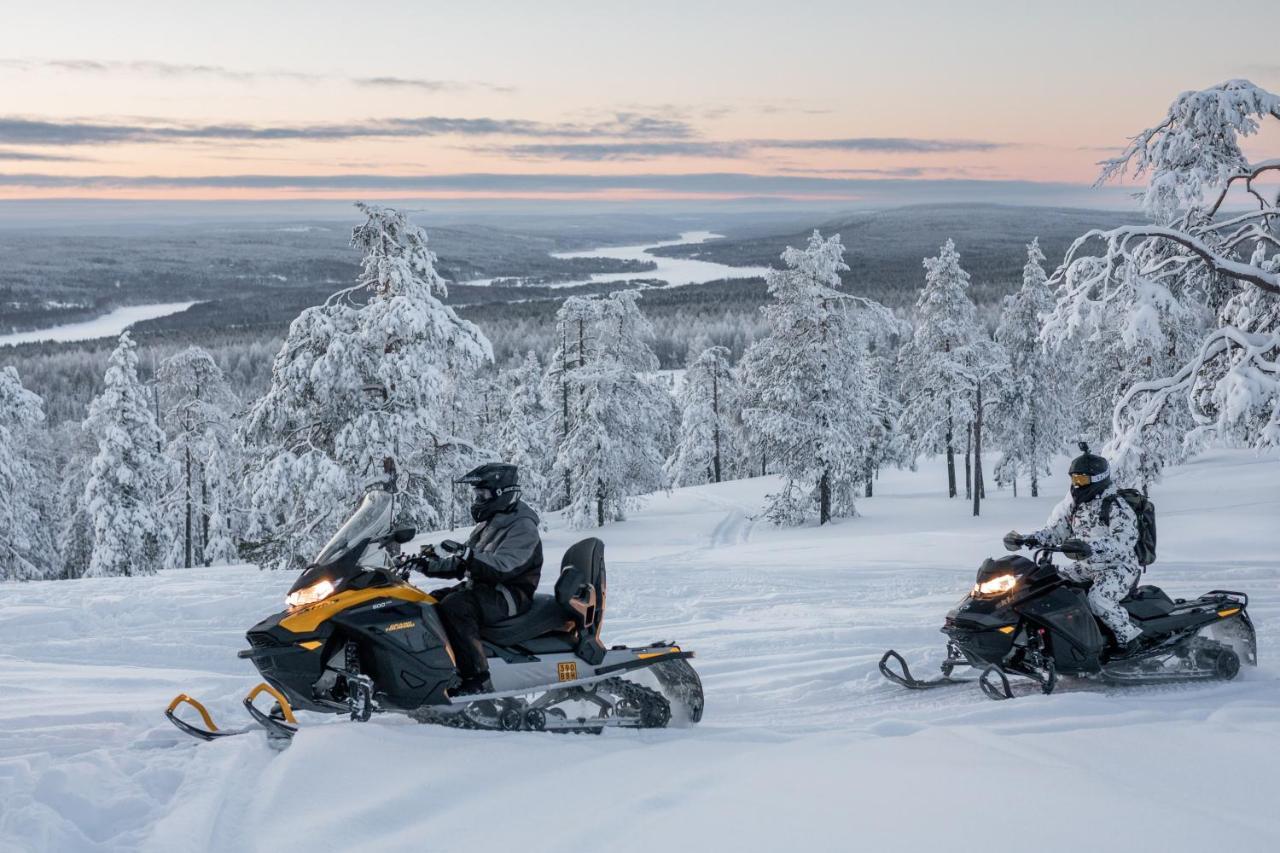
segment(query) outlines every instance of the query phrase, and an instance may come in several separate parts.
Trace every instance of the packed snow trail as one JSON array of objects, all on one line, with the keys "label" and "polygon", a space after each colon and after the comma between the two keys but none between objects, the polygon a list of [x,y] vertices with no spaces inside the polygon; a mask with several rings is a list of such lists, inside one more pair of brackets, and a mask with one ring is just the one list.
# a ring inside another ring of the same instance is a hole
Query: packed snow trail
[{"label": "packed snow trail", "polygon": [[[1220,587],[1249,592],[1262,663],[1232,683],[1116,688],[1066,678],[1052,697],[1021,690],[1015,702],[991,703],[970,685],[916,694],[890,686],[875,670],[880,653],[893,646],[924,673],[942,658],[941,620],[971,584],[979,560],[1000,550],[1002,533],[1040,525],[1061,491],[1034,500],[992,490],[979,520],[964,501],[943,498],[941,465],[924,462],[919,472],[887,472],[859,517],[821,529],[778,530],[755,516],[773,480],[740,481],[653,496],[629,521],[604,528],[611,585],[604,639],[612,643],[673,639],[694,650],[707,693],[707,716],[695,727],[586,736],[452,731],[384,717],[362,726],[308,714],[292,747],[277,755],[258,734],[206,744],[185,740],[160,714],[173,693],[191,692],[228,726],[246,721],[238,700],[257,679],[249,663],[236,659],[246,628],[279,606],[294,575],[243,567],[166,572],[154,576],[0,586],[0,851],[262,850],[562,851],[579,844],[620,851],[978,849],[996,838],[1034,838],[1037,850],[1151,849],[1155,831],[1161,850],[1217,849],[1225,837],[1240,851],[1280,850],[1273,756],[1280,755],[1280,529],[1280,474],[1275,461],[1244,452],[1218,452],[1175,470],[1151,493],[1160,511],[1160,557],[1145,579],[1182,598]],[[547,537],[548,585],[563,549],[585,533],[560,529],[554,521]],[[493,818],[513,802],[524,804],[508,821]]]}]

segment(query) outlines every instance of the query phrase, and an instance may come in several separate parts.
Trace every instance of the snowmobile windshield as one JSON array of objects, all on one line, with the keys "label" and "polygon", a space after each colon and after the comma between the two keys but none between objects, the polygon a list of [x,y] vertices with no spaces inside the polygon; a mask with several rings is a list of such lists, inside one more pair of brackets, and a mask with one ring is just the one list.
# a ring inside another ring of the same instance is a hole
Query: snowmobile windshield
[{"label": "snowmobile windshield", "polygon": [[330,564],[349,555],[351,550],[371,540],[381,538],[391,531],[393,494],[383,489],[373,489],[366,493],[358,508],[329,541],[313,561],[315,565],[322,566]]}]

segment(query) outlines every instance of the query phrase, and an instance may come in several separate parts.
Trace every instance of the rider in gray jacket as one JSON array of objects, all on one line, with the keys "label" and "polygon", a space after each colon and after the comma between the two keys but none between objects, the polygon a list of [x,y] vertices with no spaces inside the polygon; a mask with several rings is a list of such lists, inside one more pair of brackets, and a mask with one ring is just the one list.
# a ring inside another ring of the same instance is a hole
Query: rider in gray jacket
[{"label": "rider in gray jacket", "polygon": [[1071,492],[1052,512],[1047,526],[1025,537],[1015,532],[1008,534],[1005,541],[1059,545],[1068,538],[1082,539],[1092,547],[1092,555],[1088,558],[1065,566],[1059,571],[1065,578],[1078,582],[1092,581],[1087,597],[1091,611],[1114,632],[1121,654],[1136,651],[1141,629],[1133,623],[1127,611],[1121,604],[1139,578],[1141,570],[1135,551],[1139,536],[1136,514],[1127,501],[1120,497],[1111,477],[1106,459],[1088,452],[1085,446],[1085,453],[1073,460],[1070,470]]},{"label": "rider in gray jacket", "polygon": [[431,593],[438,600],[437,611],[448,635],[463,683],[454,695],[491,692],[487,660],[480,637],[482,627],[527,612],[539,581],[543,560],[538,515],[520,500],[517,466],[493,463],[479,466],[456,482],[473,486],[472,519],[478,522],[460,553],[427,559],[420,569],[430,577],[463,579],[463,583]]}]

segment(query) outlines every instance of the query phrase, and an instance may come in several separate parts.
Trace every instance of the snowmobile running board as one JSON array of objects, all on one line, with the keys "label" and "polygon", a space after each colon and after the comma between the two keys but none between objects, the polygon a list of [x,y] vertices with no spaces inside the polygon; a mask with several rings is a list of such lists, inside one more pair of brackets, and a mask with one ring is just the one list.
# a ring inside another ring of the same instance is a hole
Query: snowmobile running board
[{"label": "snowmobile running board", "polygon": [[678,650],[598,668],[593,675],[576,679],[544,685],[535,685],[508,690],[481,694],[468,694],[463,696],[451,697],[447,706],[465,706],[477,702],[518,697],[525,695],[572,688],[602,681],[621,673],[650,667],[672,660],[688,659],[694,657],[694,652]]}]

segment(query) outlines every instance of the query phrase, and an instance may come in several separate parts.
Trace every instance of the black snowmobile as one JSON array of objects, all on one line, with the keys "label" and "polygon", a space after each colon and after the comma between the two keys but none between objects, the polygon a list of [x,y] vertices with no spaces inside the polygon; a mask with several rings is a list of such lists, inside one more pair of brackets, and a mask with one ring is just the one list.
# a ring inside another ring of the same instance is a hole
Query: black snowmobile
[{"label": "black snowmobile", "polygon": [[1096,676],[1110,683],[1137,684],[1235,678],[1242,662],[1257,665],[1256,634],[1247,612],[1247,594],[1215,589],[1193,600],[1171,599],[1155,585],[1136,586],[1122,603],[1143,632],[1139,652],[1119,656],[1114,636],[1093,614],[1087,605],[1087,585],[1073,583],[1059,575],[1051,556],[1058,552],[1075,561],[1091,556],[1089,544],[1074,538],[1055,548],[1024,538],[1009,542],[1010,549],[1036,548],[1035,560],[1018,555],[986,559],[979,570],[974,588],[946,618],[942,631],[949,637],[940,677],[924,681],[913,677],[903,657],[891,649],[880,660],[879,671],[892,682],[915,690],[976,680],[951,676],[957,667],[970,667],[982,671],[976,679],[984,693],[994,699],[1013,698],[1009,675],[1031,678],[1045,694],[1052,692],[1060,675]]},{"label": "black snowmobile", "polygon": [[[565,552],[554,595],[537,594],[528,612],[485,628],[482,635],[489,658],[493,693],[452,698],[449,691],[459,685],[452,650],[434,607],[435,599],[409,583],[409,562],[400,555],[400,546],[416,536],[413,528],[391,529],[394,495],[383,486],[368,491],[359,507],[294,584],[286,597],[287,609],[260,622],[246,633],[251,647],[238,654],[254,662],[265,681],[250,692],[242,704],[276,743],[287,742],[297,730],[296,710],[344,714],[359,722],[381,712],[402,712],[421,722],[468,728],[597,733],[606,727],[655,728],[667,726],[675,703],[689,723],[701,720],[704,697],[699,677],[688,661],[694,653],[667,642],[640,647],[604,646],[599,636],[607,602],[603,542],[589,537]],[[206,740],[257,730],[257,726],[219,730],[202,703],[182,693],[166,709],[166,717],[184,733]],[[192,705],[204,724],[203,728],[176,716],[180,705]],[[630,678],[643,669],[654,675],[658,690]],[[268,712],[254,704],[264,692],[276,702]]]}]

